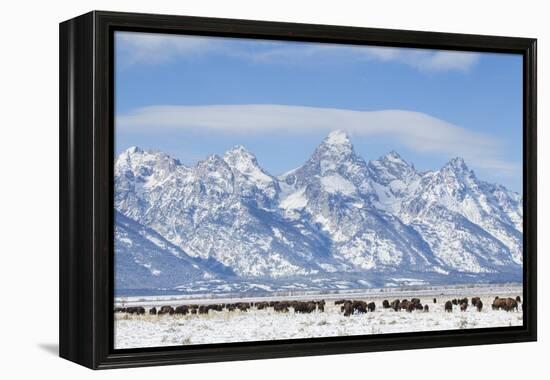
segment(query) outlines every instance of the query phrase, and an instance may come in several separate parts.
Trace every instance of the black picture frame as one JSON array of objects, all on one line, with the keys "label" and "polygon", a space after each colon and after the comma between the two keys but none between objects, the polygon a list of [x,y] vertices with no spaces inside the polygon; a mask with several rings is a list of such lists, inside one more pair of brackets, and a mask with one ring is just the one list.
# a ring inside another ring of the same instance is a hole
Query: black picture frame
[{"label": "black picture frame", "polygon": [[[396,30],[196,17],[94,11],[60,23],[60,237],[60,356],[90,368],[97,369],[314,355],[535,341],[537,337],[537,243],[536,74],[536,39]],[[113,117],[113,34],[115,30],[172,33],[314,42],[441,49],[467,51],[516,53],[523,55],[523,178],[524,220],[524,324],[520,327],[494,328],[290,340],[117,350],[113,349]]]}]

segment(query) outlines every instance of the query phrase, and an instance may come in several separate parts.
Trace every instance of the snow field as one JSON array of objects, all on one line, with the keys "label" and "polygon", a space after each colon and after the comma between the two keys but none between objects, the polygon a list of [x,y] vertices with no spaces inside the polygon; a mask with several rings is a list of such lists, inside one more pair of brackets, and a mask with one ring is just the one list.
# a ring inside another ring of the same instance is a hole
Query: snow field
[{"label": "snow field", "polygon": [[[437,303],[433,303],[433,296],[421,298],[421,302],[429,306],[430,312],[416,311],[411,313],[382,308],[383,298],[372,297],[364,301],[375,301],[376,311],[364,314],[356,314],[346,318],[340,311],[340,305],[335,305],[333,300],[327,301],[324,312],[316,311],[310,314],[296,314],[291,307],[290,313],[277,313],[271,308],[260,310],[254,308],[246,312],[224,310],[220,312],[210,311],[208,315],[141,315],[115,314],[115,349],[128,348],[205,344],[284,339],[290,339],[411,332],[520,326],[524,323],[521,305],[519,312],[494,311],[491,307],[494,295],[481,296],[484,307],[480,313],[471,305],[466,312],[461,312],[458,306],[453,306],[453,313],[444,312],[444,302],[456,297],[442,297],[436,295]],[[501,297],[515,297],[520,294],[501,294]],[[386,298],[391,302],[394,298]]]}]

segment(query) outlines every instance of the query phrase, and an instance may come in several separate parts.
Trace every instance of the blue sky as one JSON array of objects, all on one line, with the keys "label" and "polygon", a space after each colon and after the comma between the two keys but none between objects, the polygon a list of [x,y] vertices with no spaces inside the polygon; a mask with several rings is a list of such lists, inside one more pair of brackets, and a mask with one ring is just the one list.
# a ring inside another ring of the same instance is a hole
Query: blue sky
[{"label": "blue sky", "polygon": [[520,193],[522,188],[522,59],[520,55],[434,51],[414,49],[332,45],[324,44],[117,32],[115,36],[115,106],[116,154],[132,145],[164,151],[190,165],[213,153],[222,154],[234,145],[243,145],[256,155],[260,164],[272,174],[279,174],[301,165],[331,129],[342,129],[348,131],[357,152],[368,161],[394,150],[421,170],[437,169],[454,156],[461,156],[481,179],[502,184]]}]

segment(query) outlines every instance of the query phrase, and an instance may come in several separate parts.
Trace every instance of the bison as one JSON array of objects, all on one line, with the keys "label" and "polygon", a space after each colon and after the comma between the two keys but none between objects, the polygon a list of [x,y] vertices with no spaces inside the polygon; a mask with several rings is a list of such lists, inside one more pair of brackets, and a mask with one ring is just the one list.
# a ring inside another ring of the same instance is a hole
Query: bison
[{"label": "bison", "polygon": [[344,312],[344,316],[348,317],[354,313],[353,303],[350,301],[346,301],[341,308],[341,312],[342,310]]},{"label": "bison", "polygon": [[318,310],[321,312],[324,312],[324,308],[326,304],[327,303],[323,300],[321,300],[316,302]]},{"label": "bison", "polygon": [[460,306],[460,310],[463,312],[467,310],[468,304],[466,303],[461,303]]},{"label": "bison", "polygon": [[520,310],[518,308],[518,303],[515,299],[511,298],[507,298],[506,301],[506,306],[505,310],[507,311],[511,311],[515,309],[516,311]]},{"label": "bison", "polygon": [[240,303],[236,303],[235,306],[239,311],[243,311],[245,312],[249,310],[250,308],[250,303],[244,302],[238,302]]},{"label": "bison", "polygon": [[[406,300],[402,300],[399,304],[399,309],[403,309],[407,310],[409,309],[409,305],[411,305],[411,302],[405,299]],[[411,310],[412,312],[412,309]]]},{"label": "bison", "polygon": [[517,298],[515,299],[517,303],[521,303],[521,298],[519,295],[515,297]]},{"label": "bison", "polygon": [[515,309],[517,312],[518,308],[518,303],[515,299],[511,298],[495,298],[495,299],[492,305],[493,310],[500,310],[511,311]]},{"label": "bison", "polygon": [[483,302],[480,300],[476,302],[475,306],[478,312],[481,312],[483,307]]},{"label": "bison", "polygon": [[297,313],[308,313],[308,314],[316,310],[316,303],[311,301],[308,302],[296,302],[293,304],[294,312]]},{"label": "bison", "polygon": [[275,302],[273,305],[274,311],[279,312],[288,312],[289,310],[288,305],[287,303],[279,302]]},{"label": "bison", "polygon": [[262,310],[268,307],[269,305],[269,303],[267,302],[257,302],[255,305],[258,310]]},{"label": "bison", "polygon": [[226,309],[230,312],[234,311],[236,309],[236,305],[234,304],[226,304]]},{"label": "bison", "polygon": [[476,306],[478,302],[482,301],[481,300],[480,297],[473,297],[471,301],[472,306]]},{"label": "bison", "polygon": [[454,299],[451,301],[453,305],[458,305],[458,300],[456,299]]},{"label": "bison", "polygon": [[423,308],[424,312],[429,312],[429,307],[426,303],[426,305],[424,305],[424,310]]},{"label": "bison", "polygon": [[140,306],[136,307],[128,307],[126,310],[127,313],[132,314],[136,314],[140,315],[145,314],[145,308]]},{"label": "bison", "polygon": [[158,315],[162,315],[167,314],[171,315],[174,314],[175,309],[171,306],[162,306],[158,312]]},{"label": "bison", "polygon": [[383,301],[382,306],[385,310],[386,309],[390,308],[390,304],[388,300],[386,299],[384,300]]},{"label": "bison", "polygon": [[374,302],[371,302],[367,304],[367,308],[369,312],[374,312],[376,307]]},{"label": "bison", "polygon": [[150,315],[156,315],[157,313],[157,311],[156,307],[154,307],[150,309],[149,312]]},{"label": "bison", "polygon": [[395,310],[393,311],[398,311],[400,308],[400,302],[397,298],[396,300],[392,301],[391,305],[390,306]]},{"label": "bison", "polygon": [[179,305],[181,306],[177,306],[174,311],[174,314],[183,315],[185,315],[189,313],[189,307],[186,305]]},{"label": "bison", "polygon": [[453,308],[453,304],[452,301],[447,301],[444,306],[445,311],[448,312],[452,312]]},{"label": "bison", "polygon": [[359,313],[367,313],[368,309],[367,303],[363,301],[358,300],[354,300],[352,303],[353,310]]},{"label": "bison", "polygon": [[433,298],[433,303],[436,304],[437,303],[437,299],[435,298]]}]

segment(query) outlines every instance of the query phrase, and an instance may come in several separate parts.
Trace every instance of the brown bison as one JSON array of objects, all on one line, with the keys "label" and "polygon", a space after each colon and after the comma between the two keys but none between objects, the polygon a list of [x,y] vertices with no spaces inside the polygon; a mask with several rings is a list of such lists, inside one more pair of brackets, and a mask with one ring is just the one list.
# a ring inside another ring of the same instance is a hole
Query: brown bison
[{"label": "brown bison", "polygon": [[122,313],[126,312],[126,308],[122,307],[115,307],[114,310],[115,313]]},{"label": "brown bison", "polygon": [[389,302],[386,298],[384,301],[383,299],[382,306],[385,309],[387,309],[391,307]]},{"label": "brown bison", "polygon": [[340,308],[345,314],[346,309],[345,305],[351,304],[351,314],[356,313],[354,312],[361,313],[365,313],[368,311],[367,307],[367,303],[364,301],[355,300],[353,301],[348,301],[344,304],[343,308],[344,309]]},{"label": "brown bison", "polygon": [[234,304],[226,304],[226,309],[230,312],[234,311],[236,309],[236,305]]},{"label": "brown bison", "polygon": [[468,304],[466,303],[461,303],[460,306],[460,310],[463,312],[467,310],[468,306]]},{"label": "brown bison", "polygon": [[179,305],[181,306],[177,306],[174,311],[174,314],[183,315],[185,315],[189,313],[189,307],[186,305]]},{"label": "brown bison", "polygon": [[475,306],[478,312],[481,312],[483,307],[483,302],[480,300],[476,302]]},{"label": "brown bison", "polygon": [[471,301],[472,306],[476,306],[479,301],[481,301],[480,297],[473,297]]},{"label": "brown bison", "polygon": [[496,297],[492,305],[493,310],[500,310],[511,311],[515,309],[517,312],[518,308],[518,304],[516,300],[512,298],[507,298],[505,299]]},{"label": "brown bison", "polygon": [[416,305],[414,303],[410,302],[408,302],[407,305],[406,310],[407,312],[411,312],[416,309]]},{"label": "brown bison", "polygon": [[369,312],[374,312],[376,308],[375,303],[376,302],[371,302],[367,304],[367,308]]},{"label": "brown bison", "polygon": [[346,301],[341,308],[342,309],[340,310],[344,312],[344,316],[348,317],[352,315],[354,312],[353,304],[352,301]]},{"label": "brown bison", "polygon": [[334,304],[337,305],[343,304],[348,300],[342,299],[335,301]]},{"label": "brown bison", "polygon": [[392,302],[390,305],[393,310],[394,308],[394,311],[398,311],[400,308],[400,301],[397,299],[393,301]]},{"label": "brown bison", "polygon": [[517,298],[515,299],[517,303],[521,303],[521,298],[519,295],[515,297]]},{"label": "brown bison", "polygon": [[458,304],[466,304],[468,307],[469,301],[467,297],[466,297],[458,300]]},{"label": "brown bison", "polygon": [[282,302],[275,302],[273,305],[273,307],[274,311],[279,312],[288,312],[289,310],[288,303]]},{"label": "brown bison", "polygon": [[174,314],[175,309],[171,306],[162,306],[158,312],[158,315],[162,315],[167,314],[171,315]]},{"label": "brown bison", "polygon": [[246,312],[247,311],[250,309],[250,303],[246,302],[240,302],[235,304],[236,308],[240,311]]},{"label": "brown bison", "polygon": [[126,310],[127,313],[132,314],[142,315],[145,314],[145,308],[140,306],[136,307],[128,307]]},{"label": "brown bison", "polygon": [[324,308],[326,304],[327,303],[323,300],[321,300],[316,302],[318,310],[321,312],[324,312]]},{"label": "brown bison", "polygon": [[269,303],[267,302],[257,302],[255,305],[258,310],[262,310],[268,307],[269,305]]},{"label": "brown bison", "polygon": [[415,310],[423,310],[423,306],[419,301],[419,299],[412,299],[411,301],[406,303],[406,310],[409,312],[411,312]]},{"label": "brown bison", "polygon": [[519,306],[517,301],[515,299],[511,298],[507,298],[506,301],[506,311],[511,311],[515,309],[517,311],[519,310]]},{"label": "brown bison", "polygon": [[433,298],[433,303],[436,304],[437,303],[437,299],[435,298]]},{"label": "brown bison", "polygon": [[156,307],[154,307],[150,309],[149,312],[150,315],[156,315],[157,313],[157,311]]},{"label": "brown bison", "polygon": [[458,300],[456,299],[454,299],[451,301],[453,305],[458,305]]},{"label": "brown bison", "polygon": [[[411,304],[411,302],[405,299],[406,300],[402,300],[399,304],[399,309],[403,309],[409,311],[409,307]],[[411,310],[412,312],[412,307]]]},{"label": "brown bison", "polygon": [[453,304],[452,301],[447,301],[444,306],[445,311],[448,312],[452,312],[453,308]]},{"label": "brown bison", "polygon": [[308,313],[308,314],[316,310],[316,303],[311,301],[307,301],[309,302],[296,302],[293,304],[294,312],[297,313]]},{"label": "brown bison", "polygon": [[222,311],[224,306],[223,304],[211,304],[209,305],[208,306],[209,310],[220,311]]}]

